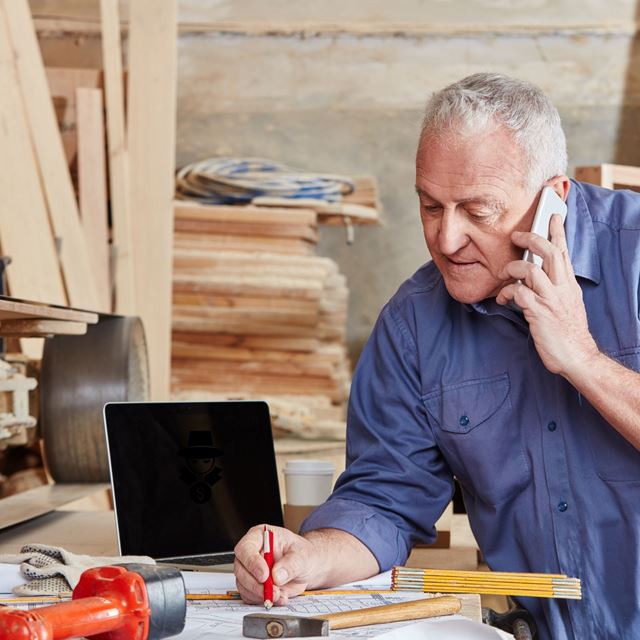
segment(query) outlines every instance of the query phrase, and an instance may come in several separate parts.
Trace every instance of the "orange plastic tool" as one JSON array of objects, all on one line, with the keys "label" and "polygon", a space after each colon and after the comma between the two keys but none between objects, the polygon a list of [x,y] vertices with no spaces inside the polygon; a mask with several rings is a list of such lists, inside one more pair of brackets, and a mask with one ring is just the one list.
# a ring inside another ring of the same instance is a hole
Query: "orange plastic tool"
[{"label": "orange plastic tool", "polygon": [[9,608],[0,608],[0,639],[5,640],[61,640],[102,634],[99,640],[158,640],[180,633],[184,627],[186,611],[186,601],[184,585],[180,572],[172,568],[149,565],[124,565],[93,568],[84,572],[69,602],[33,609],[27,611]]}]

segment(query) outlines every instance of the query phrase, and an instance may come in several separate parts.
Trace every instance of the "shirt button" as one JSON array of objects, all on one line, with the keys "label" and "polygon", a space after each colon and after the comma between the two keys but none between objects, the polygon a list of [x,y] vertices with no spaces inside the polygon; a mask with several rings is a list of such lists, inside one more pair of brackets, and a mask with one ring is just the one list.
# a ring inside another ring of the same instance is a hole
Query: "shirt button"
[{"label": "shirt button", "polygon": [[551,432],[555,431],[557,427],[557,425],[555,421],[550,421],[547,426],[548,430]]},{"label": "shirt button", "polygon": [[468,425],[470,421],[469,417],[466,415],[462,415],[459,419],[459,424],[464,427]]},{"label": "shirt button", "polygon": [[568,508],[568,504],[564,501],[562,501],[558,503],[557,508],[559,512],[565,512]]}]

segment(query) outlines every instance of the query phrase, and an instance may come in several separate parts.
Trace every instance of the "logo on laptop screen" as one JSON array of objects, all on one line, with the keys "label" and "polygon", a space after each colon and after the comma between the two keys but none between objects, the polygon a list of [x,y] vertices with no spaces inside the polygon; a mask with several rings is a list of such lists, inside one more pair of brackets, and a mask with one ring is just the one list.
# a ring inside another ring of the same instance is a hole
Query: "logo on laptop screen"
[{"label": "logo on laptop screen", "polygon": [[188,445],[179,451],[179,455],[185,459],[186,465],[180,471],[180,479],[188,485],[191,499],[199,505],[209,501],[211,497],[211,487],[221,479],[222,469],[215,464],[215,458],[225,455],[223,451],[214,447],[211,431],[198,430],[189,432]]}]

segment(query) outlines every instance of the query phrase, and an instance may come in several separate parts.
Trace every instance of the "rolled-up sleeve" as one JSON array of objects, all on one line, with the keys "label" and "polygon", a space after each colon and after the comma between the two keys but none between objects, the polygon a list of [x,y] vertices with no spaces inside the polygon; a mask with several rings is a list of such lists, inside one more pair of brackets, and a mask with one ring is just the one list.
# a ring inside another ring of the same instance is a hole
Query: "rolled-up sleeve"
[{"label": "rolled-up sleeve", "polygon": [[408,323],[392,300],[382,312],[359,360],[353,379],[347,421],[347,468],[340,477],[330,498],[303,522],[302,532],[323,528],[336,528],[352,534],[370,549],[383,572],[395,564],[403,564],[415,542],[432,542],[436,537],[434,525],[453,495],[452,475],[437,446],[422,403],[417,344]]}]

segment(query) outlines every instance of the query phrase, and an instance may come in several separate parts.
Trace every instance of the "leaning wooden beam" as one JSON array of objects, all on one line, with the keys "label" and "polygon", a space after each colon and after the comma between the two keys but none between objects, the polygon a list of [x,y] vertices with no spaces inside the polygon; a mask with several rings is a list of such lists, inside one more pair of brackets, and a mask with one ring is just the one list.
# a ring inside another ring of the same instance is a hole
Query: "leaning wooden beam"
[{"label": "leaning wooden beam", "polygon": [[104,77],[109,160],[110,199],[113,234],[113,245],[115,249],[115,310],[122,314],[133,314],[135,310],[134,274],[131,217],[129,208],[128,161],[126,136],[123,69],[122,68],[121,35],[118,0],[100,0]]},{"label": "leaning wooden beam", "polygon": [[136,311],[143,321],[148,344],[151,374],[151,396],[155,399],[168,398],[170,377],[172,254],[174,173],[175,168],[177,0],[130,0],[128,103],[127,137],[129,154],[130,202],[134,255],[134,274]]},{"label": "leaning wooden beam", "polygon": [[7,28],[3,6],[0,4],[0,122],[0,200],[0,240],[3,254],[12,258],[7,271],[7,278],[12,296],[63,305],[67,303],[45,202],[41,188],[36,160],[30,138]]},{"label": "leaning wooden beam", "polygon": [[107,202],[104,115],[101,89],[78,88],[76,94],[78,157],[78,179],[80,208],[82,219],[82,227],[92,263],[94,277],[96,282],[99,304],[96,311],[111,312],[111,298],[109,240]]},{"label": "leaning wooden beam", "polygon": [[[2,253],[12,259],[7,271],[7,279],[11,295],[63,305],[67,302],[45,201],[38,174],[37,162],[30,139],[29,130],[9,39],[9,34],[2,5],[0,5],[0,121],[4,124],[0,128],[0,241]],[[43,340],[21,340],[21,348],[26,355],[35,360],[42,358]]]},{"label": "leaning wooden beam", "polygon": [[1,0],[7,22],[22,94],[45,193],[52,227],[55,235],[60,239],[60,261],[70,305],[95,310],[98,306],[97,292],[91,269],[91,264],[81,227],[76,199],[57,123],[40,51],[27,0]]}]

